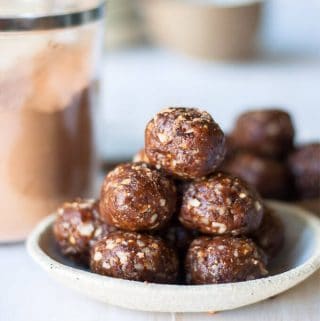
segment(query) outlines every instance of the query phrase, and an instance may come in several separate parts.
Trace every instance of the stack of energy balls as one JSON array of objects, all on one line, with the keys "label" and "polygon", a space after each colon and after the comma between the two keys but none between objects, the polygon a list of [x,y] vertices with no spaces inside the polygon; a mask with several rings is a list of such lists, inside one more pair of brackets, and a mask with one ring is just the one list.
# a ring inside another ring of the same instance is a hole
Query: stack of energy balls
[{"label": "stack of energy balls", "polygon": [[295,146],[294,141],[294,127],[290,115],[285,111],[278,109],[261,109],[259,110],[251,110],[240,115],[237,119],[234,127],[227,139],[228,153],[222,167],[224,171],[240,177],[248,182],[257,189],[262,197],[284,200],[302,200],[320,198],[320,142],[314,142],[299,146]]},{"label": "stack of energy balls", "polygon": [[224,133],[207,112],[192,108],[167,108],[158,113],[147,125],[145,132],[145,149],[133,158],[135,162],[119,165],[104,178],[99,201],[78,200],[63,205],[58,211],[58,216],[54,225],[54,235],[63,254],[90,265],[92,272],[117,278],[158,283],[209,284],[251,280],[268,275],[268,264],[277,254],[283,245],[284,237],[284,228],[282,223],[273,211],[265,205],[256,189],[242,179],[220,170],[226,154],[226,146]]}]

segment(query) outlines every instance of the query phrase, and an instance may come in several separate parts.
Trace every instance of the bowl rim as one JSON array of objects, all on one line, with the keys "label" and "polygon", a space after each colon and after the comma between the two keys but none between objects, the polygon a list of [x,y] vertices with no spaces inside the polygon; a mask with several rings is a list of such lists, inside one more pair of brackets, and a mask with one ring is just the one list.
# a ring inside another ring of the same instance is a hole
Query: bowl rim
[{"label": "bowl rim", "polygon": [[273,207],[289,211],[292,210],[292,214],[304,219],[309,226],[314,230],[315,240],[315,247],[313,252],[307,260],[293,269],[263,278],[253,280],[238,282],[216,284],[200,285],[189,285],[163,284],[143,282],[122,279],[105,276],[66,265],[55,260],[45,253],[40,244],[41,237],[50,229],[56,216],[54,213],[42,220],[35,228],[28,237],[26,245],[28,253],[32,257],[34,261],[46,270],[54,268],[64,275],[74,275],[74,273],[94,281],[102,281],[107,282],[119,287],[126,287],[130,284],[137,289],[145,289],[159,291],[166,291],[170,290],[195,292],[200,291],[207,291],[213,288],[220,289],[234,288],[235,284],[238,288],[259,285],[268,285],[270,281],[277,282],[283,280],[283,278],[300,278],[304,279],[320,268],[320,219],[313,214],[299,207],[293,205],[289,205],[278,201],[268,201],[267,204]]}]

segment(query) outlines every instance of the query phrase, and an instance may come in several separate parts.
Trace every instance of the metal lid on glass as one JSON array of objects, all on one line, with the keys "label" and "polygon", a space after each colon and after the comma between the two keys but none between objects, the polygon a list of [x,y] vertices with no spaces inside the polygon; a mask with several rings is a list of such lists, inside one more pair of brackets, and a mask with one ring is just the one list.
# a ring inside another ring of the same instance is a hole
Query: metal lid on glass
[{"label": "metal lid on glass", "polygon": [[82,0],[78,1],[72,0],[63,1],[59,0],[52,0],[43,5],[43,1],[39,2],[38,0],[31,1],[34,6],[21,6],[21,2],[15,6],[15,1],[10,2],[10,4],[6,1],[0,0],[0,32],[6,32],[10,31],[14,32],[19,31],[29,31],[55,29],[77,26],[96,21],[100,19],[104,16],[105,6],[105,1],[89,0]]}]

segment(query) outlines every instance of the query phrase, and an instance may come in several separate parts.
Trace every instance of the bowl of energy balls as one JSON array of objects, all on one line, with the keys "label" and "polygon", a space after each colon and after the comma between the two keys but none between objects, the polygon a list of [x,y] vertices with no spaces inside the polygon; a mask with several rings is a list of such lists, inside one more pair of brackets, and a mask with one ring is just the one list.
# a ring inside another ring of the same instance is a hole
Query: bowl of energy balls
[{"label": "bowl of energy balls", "polygon": [[289,169],[280,164],[289,164],[294,169],[296,186],[304,187],[305,194],[313,195],[308,186],[316,183],[311,169],[310,178],[302,177],[301,163],[310,161],[309,154],[315,151],[293,150],[293,128],[290,117],[281,111],[274,110],[240,117],[232,134],[226,137],[209,113],[196,108],[165,108],[154,116],[145,127],[145,147],[135,155],[132,162],[119,164],[105,176],[98,199],[80,198],[66,202],[53,214],[40,223],[29,237],[27,246],[30,254],[40,265],[63,283],[98,300],[123,307],[148,311],[181,312],[221,311],[247,305],[276,295],[304,280],[320,266],[320,223],[318,219],[303,209],[277,201],[266,201],[261,197],[275,197],[286,199],[291,196],[286,184],[291,178]]}]

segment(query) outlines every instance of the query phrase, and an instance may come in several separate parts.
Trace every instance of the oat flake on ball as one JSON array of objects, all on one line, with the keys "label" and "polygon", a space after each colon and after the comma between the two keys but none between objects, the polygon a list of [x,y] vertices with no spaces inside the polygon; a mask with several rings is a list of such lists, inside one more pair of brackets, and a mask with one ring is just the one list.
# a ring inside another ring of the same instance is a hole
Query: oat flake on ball
[{"label": "oat flake on ball", "polygon": [[100,209],[101,215],[109,224],[128,231],[142,231],[159,229],[165,225],[170,219],[176,208],[176,189],[173,181],[165,176],[160,172],[149,165],[145,163],[129,163],[118,166],[105,177],[101,191]]},{"label": "oat flake on ball", "polygon": [[213,172],[220,164],[223,160],[225,153],[225,138],[223,132],[218,125],[207,112],[194,108],[184,108],[168,108],[161,111],[148,123],[145,132],[145,151],[149,161],[159,169],[161,169],[177,178],[188,179],[198,178]]},{"label": "oat flake on ball", "polygon": [[179,217],[180,222],[189,229],[195,229],[207,234],[214,234],[212,235],[224,234],[241,235],[256,230],[260,225],[263,215],[263,210],[262,201],[257,192],[241,179],[224,173],[218,173],[208,177],[189,183],[187,188],[183,195],[182,206],[180,210]]},{"label": "oat flake on ball", "polygon": [[90,266],[92,271],[96,273],[113,277],[132,280],[160,283],[174,283],[177,279],[179,266],[177,257],[174,251],[165,244],[160,238],[149,235],[132,232],[117,231],[111,234],[107,237],[96,243],[91,252],[91,259]]}]

